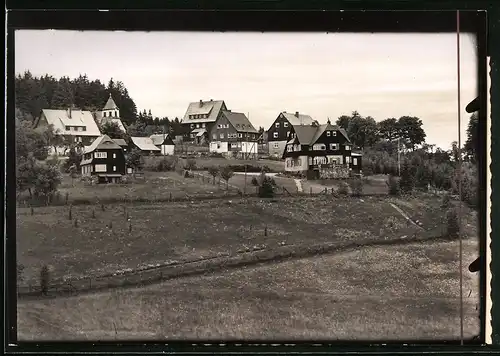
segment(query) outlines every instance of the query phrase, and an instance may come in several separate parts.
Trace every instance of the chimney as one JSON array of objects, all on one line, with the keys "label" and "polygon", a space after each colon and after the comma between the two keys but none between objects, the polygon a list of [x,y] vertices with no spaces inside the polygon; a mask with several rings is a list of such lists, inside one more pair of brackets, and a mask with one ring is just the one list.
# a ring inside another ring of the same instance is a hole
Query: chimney
[{"label": "chimney", "polygon": [[199,106],[202,107],[203,106],[203,102],[201,99],[199,102]]},{"label": "chimney", "polygon": [[213,99],[210,99],[210,102],[213,102]]},{"label": "chimney", "polygon": [[300,112],[296,111],[295,115],[298,119],[299,117],[299,113]]},{"label": "chimney", "polygon": [[72,116],[72,107],[70,106],[67,111],[68,113],[68,117],[71,118]]}]

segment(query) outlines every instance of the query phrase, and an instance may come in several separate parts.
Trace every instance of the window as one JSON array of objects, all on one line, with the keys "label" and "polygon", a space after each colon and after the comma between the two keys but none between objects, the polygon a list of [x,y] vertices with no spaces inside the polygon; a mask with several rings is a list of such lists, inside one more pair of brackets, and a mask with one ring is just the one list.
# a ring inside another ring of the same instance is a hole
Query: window
[{"label": "window", "polygon": [[116,166],[113,166],[113,171],[116,172],[117,168]]},{"label": "window", "polygon": [[330,146],[330,150],[337,150],[339,149],[339,145],[336,143],[331,143]]},{"label": "window", "polygon": [[279,148],[279,144],[278,143],[274,143],[274,148]]},{"label": "window", "polygon": [[106,164],[96,164],[95,167],[95,172],[106,172],[107,166],[106,168]]},{"label": "window", "polygon": [[107,113],[105,111],[103,114],[103,117],[107,117]]},{"label": "window", "polygon": [[200,128],[200,125],[198,124],[196,124],[196,128]]},{"label": "window", "polygon": [[78,131],[81,131],[79,132],[83,131],[83,127],[78,127]]},{"label": "window", "polygon": [[113,112],[116,114],[113,116],[117,117],[118,115],[117,116],[117,111]]},{"label": "window", "polygon": [[95,158],[107,158],[107,152],[95,152],[94,155]]},{"label": "window", "polygon": [[345,157],[346,164],[350,162],[350,157],[348,156]]},{"label": "window", "polygon": [[293,150],[293,146],[292,145],[288,145],[287,147],[287,151],[290,152],[294,151]]},{"label": "window", "polygon": [[288,123],[286,122],[284,122],[284,127],[288,127]]},{"label": "window", "polygon": [[236,143],[232,143],[231,146],[231,148],[236,148],[237,146],[237,144]]},{"label": "window", "polygon": [[290,131],[287,131],[287,135],[286,133],[287,138],[290,137]]},{"label": "window", "polygon": [[116,158],[116,153],[113,153],[113,158]]},{"label": "window", "polygon": [[202,123],[202,128],[205,128],[206,126],[206,124],[204,123]]},{"label": "window", "polygon": [[192,130],[194,128],[194,124],[191,124],[190,127]]},{"label": "window", "polygon": [[327,147],[323,144],[316,144],[313,146],[313,150],[325,150],[326,148]]},{"label": "window", "polygon": [[238,135],[238,138],[242,138],[243,136],[240,132]]},{"label": "window", "polygon": [[331,132],[330,131],[326,131],[326,136],[329,136],[327,137],[331,136]]},{"label": "window", "polygon": [[71,127],[69,126],[65,126],[65,130],[68,131],[70,131]]},{"label": "window", "polygon": [[277,122],[275,125],[276,128],[279,128],[280,126],[279,122],[278,124]]},{"label": "window", "polygon": [[212,136],[215,141],[217,138],[217,134],[213,134],[213,136]]},{"label": "window", "polygon": [[301,166],[301,161],[300,157],[297,161],[297,165],[300,166]]},{"label": "window", "polygon": [[337,132],[336,131],[332,131],[332,135],[335,136],[337,136]]},{"label": "window", "polygon": [[357,158],[353,158],[353,165],[357,165]]},{"label": "window", "polygon": [[224,137],[224,133],[221,133],[220,136],[221,139],[225,138]]},{"label": "window", "polygon": [[348,145],[346,145],[345,148],[346,150],[350,150],[352,148]]},{"label": "window", "polygon": [[278,138],[278,132],[274,132],[273,134],[273,138]]},{"label": "window", "polygon": [[86,127],[82,127],[83,130],[81,131],[86,131]]}]

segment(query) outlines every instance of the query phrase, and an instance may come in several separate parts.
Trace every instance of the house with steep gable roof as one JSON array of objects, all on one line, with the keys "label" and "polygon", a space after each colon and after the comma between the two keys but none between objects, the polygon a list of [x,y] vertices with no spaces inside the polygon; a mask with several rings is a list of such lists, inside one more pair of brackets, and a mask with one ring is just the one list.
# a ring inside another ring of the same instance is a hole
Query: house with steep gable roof
[{"label": "house with steep gable roof", "polygon": [[248,158],[252,157],[256,159],[258,152],[258,146],[259,133],[251,123],[245,114],[228,110],[223,110],[210,131],[210,152],[221,153],[235,157]]},{"label": "house with steep gable roof", "polygon": [[329,120],[327,124],[299,125],[294,127],[294,133],[286,144],[283,156],[285,160],[285,170],[289,172],[301,173],[305,174],[309,171],[316,171],[323,167],[342,166],[347,168],[355,173],[359,173],[361,165],[361,155],[355,154],[353,159],[352,150],[353,146],[345,130],[336,125],[332,125]]},{"label": "house with steep gable roof", "polygon": [[130,137],[130,150],[135,149],[139,149],[143,155],[156,155],[161,153],[161,149],[156,146],[153,142],[153,140],[149,137]]},{"label": "house with steep gable roof", "polygon": [[291,138],[295,131],[295,126],[312,125],[314,121],[311,116],[297,112],[294,114],[283,111],[277,117],[267,131],[267,141],[269,149],[269,156],[282,157],[287,141]]},{"label": "house with steep gable roof", "polygon": [[102,135],[95,140],[91,145],[85,147],[82,156],[82,160],[80,164],[82,176],[97,176],[99,183],[117,183],[126,172],[126,162],[124,153],[121,147],[107,135]]},{"label": "house with steep gable roof", "polygon": [[187,142],[192,142],[198,144],[204,144],[210,142],[209,133],[222,111],[227,110],[226,105],[223,100],[213,100],[211,99],[208,101],[199,100],[199,102],[193,102],[189,104],[185,114],[181,121],[181,126],[183,129],[183,140]]},{"label": "house with steep gable roof", "polygon": [[65,109],[42,109],[40,116],[35,121],[34,128],[46,127],[52,125],[56,134],[63,138],[63,143],[60,147],[50,148],[50,154],[66,155],[69,151],[69,147],[75,147],[80,150],[89,145],[101,135],[99,128],[94,120],[92,113],[89,111],[84,111],[72,107]]}]

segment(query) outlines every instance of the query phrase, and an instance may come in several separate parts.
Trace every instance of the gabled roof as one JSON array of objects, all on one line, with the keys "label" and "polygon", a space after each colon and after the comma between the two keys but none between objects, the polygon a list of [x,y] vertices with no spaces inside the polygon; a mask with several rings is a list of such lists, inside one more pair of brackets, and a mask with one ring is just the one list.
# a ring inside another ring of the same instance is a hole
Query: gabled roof
[{"label": "gabled roof", "polygon": [[86,146],[84,150],[84,154],[90,153],[98,149],[100,150],[105,149],[121,149],[121,147],[113,140],[108,136],[107,135],[103,135],[94,140],[94,141],[90,146]]},{"label": "gabled roof", "polygon": [[126,139],[112,139],[115,143],[122,147],[127,146],[127,144],[125,140]]},{"label": "gabled roof", "polygon": [[336,125],[334,125],[327,123],[329,124],[323,124],[318,126],[318,129],[312,141],[313,143],[317,141],[322,134],[326,131],[339,131],[345,138],[349,143],[351,141],[348,137],[347,132],[343,129]]},{"label": "gabled roof", "polygon": [[137,146],[140,150],[147,151],[162,151],[157,147],[155,146],[151,138],[149,137],[131,137],[133,144]]},{"label": "gabled roof", "polygon": [[173,142],[168,134],[153,134],[155,135],[151,135],[150,138],[152,141],[154,145],[163,145],[166,140],[170,145],[170,141],[172,145],[173,143]]},{"label": "gabled roof", "polygon": [[[326,130],[333,131],[338,131],[345,137],[348,142],[350,141],[345,130],[341,128],[336,125],[332,125],[328,123],[327,124],[317,125],[319,126],[309,125],[302,125],[294,126],[295,133],[297,138],[301,144],[309,145],[313,145],[321,136]],[[290,144],[294,141],[289,141]]]},{"label": "gabled roof", "polygon": [[249,120],[244,113],[241,113],[229,111],[223,111],[223,114],[228,120],[235,129],[239,132],[243,132],[256,133],[258,132],[253,126]]},{"label": "gabled roof", "polygon": [[111,93],[110,92],[109,97],[103,109],[104,110],[118,110],[118,108],[112,97]]},{"label": "gabled roof", "polygon": [[301,125],[311,125],[314,121],[311,116],[303,114],[298,113],[298,117],[297,118],[296,114],[289,113],[285,112],[280,113],[287,119],[292,126]]},{"label": "gabled roof", "polygon": [[318,127],[310,125],[299,125],[294,127],[295,133],[298,140],[300,144],[307,145],[311,145],[313,141],[313,139],[317,131]]},{"label": "gabled roof", "polygon": [[[220,100],[211,100],[209,101],[202,101],[194,102],[190,103],[184,116],[181,122],[182,124],[191,123],[215,122],[217,118],[219,113],[224,105],[224,101]],[[190,119],[190,115],[208,115],[207,119]]]},{"label": "gabled roof", "polygon": [[[53,125],[55,132],[59,131],[59,134],[78,136],[100,136],[101,133],[90,111],[85,111],[74,109],[68,110],[60,109],[62,110],[47,109],[43,109],[42,114],[46,119],[48,124]],[[66,130],[66,126],[78,126],[85,127],[87,131],[76,131]]]}]

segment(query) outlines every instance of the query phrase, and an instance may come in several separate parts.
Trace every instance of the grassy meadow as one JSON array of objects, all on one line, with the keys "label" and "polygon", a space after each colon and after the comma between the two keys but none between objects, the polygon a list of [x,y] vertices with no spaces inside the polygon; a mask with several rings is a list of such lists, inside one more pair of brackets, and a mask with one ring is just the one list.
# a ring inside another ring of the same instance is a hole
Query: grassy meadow
[{"label": "grassy meadow", "polygon": [[[377,247],[367,247],[347,252],[245,268],[207,275],[173,280],[144,288],[117,289],[108,292],[64,298],[18,302],[18,336],[20,340],[178,340],[192,339],[219,340],[223,339],[282,340],[421,340],[458,339],[460,335],[459,326],[459,288],[458,241]],[[478,305],[478,276],[469,272],[464,264],[464,322],[465,338],[479,334]],[[464,241],[464,262],[472,261],[477,255],[477,240]]]},{"label": "grassy meadow", "polygon": [[[41,266],[46,265],[51,267],[53,279],[101,275],[119,270],[172,261],[184,261],[226,254],[232,255],[243,249],[256,246],[270,249],[283,245],[304,246],[341,241],[360,242],[428,236],[436,237],[445,234],[444,212],[440,205],[440,199],[432,196],[422,196],[404,200],[385,197],[335,197],[334,196],[296,197],[267,200],[255,198],[155,203],[107,204],[102,211],[101,205],[81,205],[73,206],[70,214],[68,206],[59,206],[35,208],[32,216],[29,208],[18,208],[16,220],[17,248],[17,261],[26,267],[23,274],[24,282],[36,284]],[[478,238],[476,213],[465,208],[464,232],[468,237]],[[406,219],[390,203],[399,207],[412,219],[422,225],[417,226]]]}]

